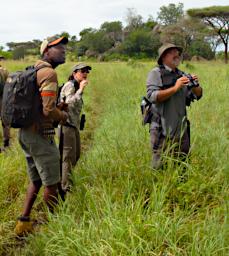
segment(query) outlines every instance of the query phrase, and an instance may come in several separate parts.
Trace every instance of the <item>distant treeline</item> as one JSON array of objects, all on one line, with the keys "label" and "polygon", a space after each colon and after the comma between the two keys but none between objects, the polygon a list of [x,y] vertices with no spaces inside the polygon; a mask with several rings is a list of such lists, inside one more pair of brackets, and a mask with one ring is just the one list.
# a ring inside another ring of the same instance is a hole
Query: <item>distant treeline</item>
[{"label": "distant treeline", "polygon": [[[184,13],[184,5],[181,3],[177,4],[170,4],[167,6],[162,6],[157,14],[156,20],[151,16],[144,22],[142,15],[137,14],[136,9],[127,9],[126,20],[126,26],[123,25],[121,21],[104,22],[99,29],[91,28],[85,28],[79,33],[80,37],[79,40],[75,35],[71,35],[67,32],[63,32],[59,35],[64,35],[69,38],[68,51],[69,57],[73,59],[80,57],[95,58],[101,61],[118,59],[125,60],[132,58],[155,58],[159,47],[164,43],[171,42],[184,47],[184,59],[190,59],[194,56],[210,60],[216,57],[216,50],[218,46],[223,44],[225,47],[224,55],[227,62],[228,30],[223,27],[229,25],[229,6],[217,6],[200,9],[192,9],[187,11],[188,15]],[[6,58],[21,59],[28,55],[39,55],[39,47],[42,40],[34,40],[30,42],[19,42],[21,43],[12,42],[6,43],[9,49],[6,53],[1,48],[0,54]]]}]

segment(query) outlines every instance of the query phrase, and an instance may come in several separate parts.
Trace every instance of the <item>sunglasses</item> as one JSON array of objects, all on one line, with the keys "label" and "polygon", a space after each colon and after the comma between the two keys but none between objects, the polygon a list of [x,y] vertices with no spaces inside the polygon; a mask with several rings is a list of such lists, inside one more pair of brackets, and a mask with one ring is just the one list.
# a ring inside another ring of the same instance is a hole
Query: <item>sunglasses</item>
[{"label": "sunglasses", "polygon": [[87,69],[81,69],[81,71],[80,69],[81,73],[89,73],[91,72]]}]

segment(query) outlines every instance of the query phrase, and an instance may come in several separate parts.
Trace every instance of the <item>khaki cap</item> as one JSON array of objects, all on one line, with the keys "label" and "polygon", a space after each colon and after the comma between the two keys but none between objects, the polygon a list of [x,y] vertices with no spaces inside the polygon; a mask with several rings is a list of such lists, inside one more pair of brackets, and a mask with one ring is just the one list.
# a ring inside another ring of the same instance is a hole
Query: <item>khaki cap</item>
[{"label": "khaki cap", "polygon": [[81,69],[86,68],[89,70],[93,69],[91,68],[92,67],[84,63],[80,63],[76,64],[74,67],[73,65],[72,72],[74,72]]},{"label": "khaki cap", "polygon": [[180,55],[183,51],[183,48],[179,46],[173,45],[175,44],[168,43],[163,45],[159,48],[158,53],[158,59],[157,61],[160,66],[162,63],[162,57],[165,52],[169,49],[175,48],[176,49],[180,52]]},{"label": "khaki cap", "polygon": [[64,36],[61,37],[57,36],[51,36],[53,37],[49,37],[43,41],[40,47],[40,54],[43,55],[43,54],[48,47],[56,45],[60,43],[67,44],[68,42],[68,38]]}]

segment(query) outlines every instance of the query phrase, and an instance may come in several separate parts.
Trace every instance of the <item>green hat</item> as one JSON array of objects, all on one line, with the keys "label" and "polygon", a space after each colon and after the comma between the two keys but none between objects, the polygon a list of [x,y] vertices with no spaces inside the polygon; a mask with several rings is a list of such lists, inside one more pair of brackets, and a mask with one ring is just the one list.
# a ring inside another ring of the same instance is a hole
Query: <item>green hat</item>
[{"label": "green hat", "polygon": [[43,54],[47,48],[48,47],[56,45],[60,43],[67,44],[68,42],[68,38],[64,36],[61,37],[57,36],[51,36],[53,37],[49,37],[43,41],[40,47],[40,54],[43,55]]},{"label": "green hat", "polygon": [[84,63],[79,63],[77,64],[72,68],[72,72],[74,72],[81,69],[86,68],[89,70],[93,69],[91,68],[92,67]]},{"label": "green hat", "polygon": [[179,46],[173,45],[175,44],[168,43],[163,45],[159,48],[158,53],[158,59],[157,61],[160,66],[162,63],[162,57],[163,55],[167,50],[175,48],[176,49],[180,52],[180,55],[183,51],[183,48]]}]

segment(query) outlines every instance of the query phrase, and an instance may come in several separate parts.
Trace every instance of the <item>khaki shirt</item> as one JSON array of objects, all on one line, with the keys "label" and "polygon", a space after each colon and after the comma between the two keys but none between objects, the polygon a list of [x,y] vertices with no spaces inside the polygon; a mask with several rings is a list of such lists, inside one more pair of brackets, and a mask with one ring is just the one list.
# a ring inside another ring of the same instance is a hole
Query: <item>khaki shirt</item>
[{"label": "khaki shirt", "polygon": [[[163,89],[161,74],[159,67],[155,67],[157,68],[152,69],[149,74],[147,80],[147,95],[150,100],[153,104],[152,104],[155,112],[161,119],[156,121],[153,119],[152,120],[150,128],[152,129],[162,127],[162,131],[163,135],[171,138],[175,137],[179,138],[186,126],[186,99],[188,92],[187,87],[183,87],[168,99],[163,102],[157,102],[157,96],[159,91]],[[165,66],[166,69],[171,72],[172,76],[172,71],[169,67]]]},{"label": "khaki shirt", "polygon": [[[0,84],[3,85],[4,85],[9,74],[9,72],[4,68],[0,65]],[[0,116],[1,114],[2,99],[2,94],[0,97]]]},{"label": "khaki shirt", "polygon": [[9,74],[9,72],[4,68],[0,65],[0,83],[3,84],[4,84]]},{"label": "khaki shirt", "polygon": [[49,128],[53,128],[53,123],[56,121],[65,121],[67,117],[66,113],[63,112],[59,110],[56,106],[58,84],[56,71],[52,68],[51,64],[41,60],[40,60],[36,62],[35,67],[39,67],[40,65],[44,65],[45,67],[37,71],[37,84],[39,87],[40,92],[42,100],[42,112],[40,128],[43,129]]},{"label": "khaki shirt", "polygon": [[82,95],[82,90],[80,89],[79,88],[76,92],[73,81],[68,81],[63,87],[60,94],[60,98],[62,102],[64,101],[68,104],[68,108],[69,112],[68,111],[69,117],[67,121],[67,122],[73,126],[79,129],[80,123],[80,115],[82,108],[83,104]]}]

